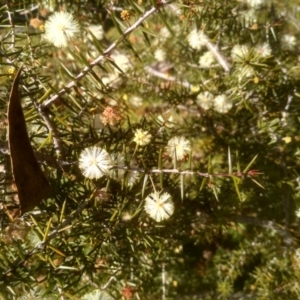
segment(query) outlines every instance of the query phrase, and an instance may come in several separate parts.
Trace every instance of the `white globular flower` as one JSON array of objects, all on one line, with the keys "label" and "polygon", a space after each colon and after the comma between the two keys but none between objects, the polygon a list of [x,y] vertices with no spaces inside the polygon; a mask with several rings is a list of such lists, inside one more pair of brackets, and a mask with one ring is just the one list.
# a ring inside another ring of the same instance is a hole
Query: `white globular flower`
[{"label": "white globular flower", "polygon": [[271,55],[272,51],[272,50],[269,44],[265,42],[265,43],[259,45],[255,47],[255,51],[262,57],[267,57]]},{"label": "white globular flower", "polygon": [[112,165],[111,159],[108,153],[103,149],[99,147],[93,146],[94,147],[89,147],[84,149],[81,153],[79,159],[79,167],[81,170],[84,176],[91,179],[96,179],[100,178],[108,173]]},{"label": "white globular flower", "polygon": [[64,12],[56,12],[46,21],[45,26],[45,39],[52,43],[57,47],[66,47],[69,41],[78,35],[79,31],[80,31],[78,22],[76,21],[70,13]]},{"label": "white globular flower", "polygon": [[206,52],[200,57],[199,62],[200,67],[205,68],[209,68],[211,67],[214,62],[215,64],[215,58],[213,54],[209,51]]},{"label": "white globular flower", "polygon": [[163,49],[159,48],[154,52],[154,56],[156,60],[160,62],[165,61],[166,57],[166,53]]},{"label": "white globular flower", "polygon": [[[114,61],[114,62],[119,68],[120,69],[125,73],[130,69],[132,68],[132,66],[129,59],[126,55],[119,53],[115,53],[111,55],[111,57]],[[117,73],[121,73],[120,72],[117,68],[116,71]]]},{"label": "white globular flower", "polygon": [[[87,29],[94,35],[96,39],[100,40],[103,39],[104,34],[103,27],[100,25],[89,25]],[[92,36],[89,32],[88,34],[88,38],[91,40],[92,40]]]},{"label": "white globular flower", "polygon": [[154,192],[147,196],[145,200],[145,205],[144,207],[147,214],[156,221],[159,222],[163,220],[168,219],[174,212],[174,204],[172,200],[171,195],[165,192],[165,193],[158,192]]},{"label": "white globular flower", "polygon": [[246,0],[246,2],[250,7],[254,8],[258,8],[264,4],[265,2],[265,0]]},{"label": "white globular flower", "polygon": [[191,147],[190,146],[190,142],[186,139],[183,137],[176,137],[178,136],[171,138],[168,142],[167,147],[167,151],[169,155],[177,160],[182,160],[187,153],[190,152]]},{"label": "white globular flower", "polygon": [[281,45],[284,50],[293,50],[295,48],[296,44],[296,37],[292,35],[286,34],[282,36],[281,41]]},{"label": "white globular flower", "polygon": [[234,61],[239,62],[243,62],[245,59],[249,54],[249,48],[245,45],[236,45],[232,48],[231,52],[231,56]]},{"label": "white globular flower", "polygon": [[215,96],[214,103],[214,110],[215,110],[220,113],[226,113],[231,109],[233,105],[232,101],[227,98],[226,95],[223,94],[216,97]]},{"label": "white globular flower", "polygon": [[143,99],[141,97],[137,96],[131,96],[129,99],[130,104],[135,107],[141,107],[143,104]]},{"label": "white globular flower", "polygon": [[298,208],[295,212],[295,213],[298,219],[299,217],[300,219],[300,208]]},{"label": "white globular flower", "polygon": [[164,27],[160,30],[159,34],[159,38],[160,42],[163,42],[167,40],[171,35],[169,29],[165,27]]},{"label": "white globular flower", "polygon": [[198,94],[196,102],[200,107],[206,110],[210,109],[213,106],[214,102],[214,96],[210,92],[206,91],[205,92]]},{"label": "white globular flower", "polygon": [[200,50],[208,41],[208,39],[205,33],[201,30],[193,29],[189,34],[187,38],[189,44],[191,48],[192,48],[196,50]]},{"label": "white globular flower", "polygon": [[149,144],[151,140],[151,134],[148,133],[148,131],[145,131],[141,129],[137,129],[135,132],[133,140],[137,145],[141,146],[145,146]]}]

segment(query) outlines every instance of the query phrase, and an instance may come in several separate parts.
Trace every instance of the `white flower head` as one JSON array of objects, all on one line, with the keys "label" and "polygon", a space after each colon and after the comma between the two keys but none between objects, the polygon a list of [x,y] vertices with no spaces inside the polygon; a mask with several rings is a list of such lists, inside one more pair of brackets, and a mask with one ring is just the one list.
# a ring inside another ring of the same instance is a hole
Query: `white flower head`
[{"label": "white flower head", "polygon": [[214,110],[218,111],[220,113],[226,113],[231,109],[233,105],[232,101],[227,98],[226,95],[223,94],[216,97],[215,96],[214,103]]},{"label": "white flower head", "polygon": [[[104,34],[103,27],[100,25],[89,25],[87,29],[94,35],[96,39],[100,40],[103,39]],[[92,40],[92,36],[89,32],[88,34],[88,38],[91,40]]]},{"label": "white flower head", "polygon": [[112,167],[112,163],[109,154],[103,149],[99,147],[93,146],[94,147],[89,147],[84,149],[81,153],[79,159],[79,167],[81,170],[84,176],[91,179],[96,179],[100,178],[108,173],[110,168]]},{"label": "white flower head", "polygon": [[46,39],[57,47],[66,47],[69,41],[77,35],[80,31],[78,22],[76,21],[70,13],[64,12],[57,12],[52,15],[48,19],[45,24],[45,35],[44,35]]},{"label": "white flower head", "polygon": [[177,136],[172,138],[168,141],[167,150],[168,154],[173,158],[175,158],[178,160],[182,160],[187,153],[190,152],[190,142],[186,139],[183,137],[177,137]]},{"label": "white flower head", "polygon": [[166,53],[163,49],[159,48],[155,50],[154,55],[155,59],[160,62],[167,60],[166,59]]},{"label": "white flower head", "polygon": [[292,35],[286,34],[287,35],[283,35],[281,39],[281,45],[284,50],[293,50],[295,48],[296,44],[296,37]]},{"label": "white flower head", "polygon": [[167,219],[173,214],[174,210],[174,204],[172,200],[171,195],[165,192],[165,193],[158,192],[154,192],[147,196],[145,200],[145,207],[144,205],[145,210],[149,216],[158,222]]},{"label": "white flower head", "polygon": [[300,208],[298,208],[295,212],[295,213],[298,219],[299,217],[300,219]]},{"label": "white flower head", "polygon": [[250,7],[254,8],[258,8],[264,4],[265,0],[246,0],[246,2]]},{"label": "white flower head", "polygon": [[191,48],[196,49],[194,50],[199,50],[208,42],[208,38],[205,33],[201,30],[193,29],[189,34],[187,38],[189,44]]},{"label": "white flower head", "polygon": [[[130,69],[132,68],[132,66],[129,59],[126,55],[119,53],[115,53],[111,55],[112,60],[113,59],[115,64],[125,73]],[[121,73],[120,72],[117,68],[116,71],[117,73]]]},{"label": "white flower head", "polygon": [[160,31],[159,34],[159,38],[160,42],[163,42],[167,40],[171,35],[169,29],[167,27],[163,27]]},{"label": "white flower head", "polygon": [[231,52],[231,56],[234,61],[239,62],[243,62],[245,59],[249,54],[249,48],[245,45],[236,45],[232,48]]},{"label": "white flower head", "polygon": [[134,95],[135,96],[131,96],[129,99],[130,104],[135,107],[137,107],[135,108],[139,107],[143,105],[143,99],[141,97]]},{"label": "white flower head", "polygon": [[199,62],[200,67],[205,68],[210,68],[213,63],[215,63],[215,58],[212,52],[208,51],[206,52],[200,57]]},{"label": "white flower head", "polygon": [[214,96],[210,92],[206,91],[205,92],[198,94],[196,102],[200,107],[206,110],[210,109],[213,106],[214,102]]},{"label": "white flower head", "polygon": [[272,50],[269,44],[265,42],[265,43],[259,45],[255,47],[255,51],[262,57],[267,57],[271,55],[272,51]]},{"label": "white flower head", "polygon": [[137,129],[135,132],[135,134],[133,140],[137,145],[141,146],[145,146],[149,144],[151,140],[151,134],[148,133],[148,131],[145,131],[141,129]]}]

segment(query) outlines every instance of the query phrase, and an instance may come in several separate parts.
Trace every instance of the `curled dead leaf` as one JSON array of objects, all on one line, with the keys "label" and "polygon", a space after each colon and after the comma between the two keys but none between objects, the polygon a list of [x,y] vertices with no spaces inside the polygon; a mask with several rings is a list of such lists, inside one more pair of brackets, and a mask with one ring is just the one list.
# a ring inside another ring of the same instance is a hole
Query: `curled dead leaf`
[{"label": "curled dead leaf", "polygon": [[51,193],[51,189],[48,181],[42,171],[37,161],[30,143],[27,130],[24,116],[22,108],[18,89],[20,76],[22,68],[20,68],[16,75],[11,91],[8,106],[8,139],[11,161],[12,170],[14,179],[17,189],[21,210],[20,215],[32,210],[35,206],[39,204],[42,199],[48,197]]}]

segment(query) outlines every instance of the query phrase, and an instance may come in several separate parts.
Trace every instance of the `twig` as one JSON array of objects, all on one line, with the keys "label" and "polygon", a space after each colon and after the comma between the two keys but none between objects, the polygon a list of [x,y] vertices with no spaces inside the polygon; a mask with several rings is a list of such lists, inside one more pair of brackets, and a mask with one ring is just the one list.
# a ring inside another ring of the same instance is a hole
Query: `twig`
[{"label": "twig", "polygon": [[191,89],[193,85],[191,84],[187,81],[181,81],[176,78],[177,77],[170,76],[167,74],[161,72],[150,66],[146,66],[144,69],[149,73],[152,75],[168,81],[174,82],[183,86],[188,89]]},{"label": "twig", "polygon": [[178,169],[147,169],[131,167],[123,166],[114,166],[110,169],[117,169],[129,171],[135,171],[140,173],[155,174],[160,174],[164,173],[171,174],[169,173],[184,175],[199,175],[199,176],[208,178],[215,177],[229,177],[233,176],[240,177],[253,177],[263,174],[256,170],[250,170],[247,172],[243,172],[221,173],[205,173],[197,171],[188,170],[184,170],[182,171]]},{"label": "twig", "polygon": [[218,62],[223,68],[226,72],[229,72],[231,68],[231,66],[230,64],[221,53],[218,48],[217,46],[212,43],[208,41],[207,43],[206,41],[206,46],[208,49],[215,57]]},{"label": "twig", "polygon": [[[190,90],[195,86],[189,82],[185,80],[183,81],[173,76],[171,76],[167,74],[160,70],[158,70],[153,66],[148,66],[144,67],[145,71],[152,75],[167,81],[174,82]],[[204,85],[208,84],[209,82],[218,78],[220,77],[218,76],[214,76],[214,77],[207,80],[201,83]],[[195,67],[197,66],[195,66],[188,64],[190,66]]]},{"label": "twig", "polygon": [[[225,71],[225,72],[229,72],[231,68],[231,66],[229,62],[227,60],[222,54],[216,45],[211,42],[210,42],[208,37],[206,37],[207,41],[205,44],[205,45],[207,48],[214,56],[218,62],[222,67]],[[174,5],[170,5],[170,11],[176,13],[174,14],[179,15],[181,14],[181,10],[175,6]]]},{"label": "twig", "polygon": [[[117,281],[116,277],[115,276],[111,276],[107,282],[106,284],[101,287],[101,290],[105,290],[111,283],[113,281]],[[119,268],[115,273],[120,270]]]},{"label": "twig", "polygon": [[[103,53],[103,54],[98,57],[81,71],[75,78],[73,81],[68,84],[56,94],[50,98],[51,99],[45,101],[41,106],[42,111],[43,110],[48,107],[60,97],[63,95],[76,85],[77,82],[87,75],[89,71],[106,57],[110,54],[112,50],[114,50],[121,41],[122,41],[131,33],[144,21],[150,16],[156,12],[157,12],[159,8],[157,7],[153,7],[148,11],[123,33],[122,37],[121,37],[115,42],[108,47]],[[160,4],[163,5],[164,3]]]}]

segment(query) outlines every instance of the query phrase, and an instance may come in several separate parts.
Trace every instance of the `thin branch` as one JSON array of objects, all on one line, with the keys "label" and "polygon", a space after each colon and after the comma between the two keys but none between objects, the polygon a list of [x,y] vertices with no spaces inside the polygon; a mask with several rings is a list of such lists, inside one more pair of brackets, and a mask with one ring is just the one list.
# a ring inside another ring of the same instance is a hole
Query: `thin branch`
[{"label": "thin branch", "polygon": [[[41,109],[43,110],[46,108],[51,106],[53,102],[54,102],[63,95],[76,85],[76,83],[88,74],[90,70],[110,54],[112,50],[114,50],[121,41],[122,41],[131,33],[143,22],[150,16],[156,12],[157,12],[159,8],[155,7],[153,7],[148,11],[140,18],[130,27],[127,29],[119,39],[108,47],[103,53],[103,54],[98,57],[81,71],[75,78],[73,81],[68,84],[56,94],[46,101],[41,105]],[[164,4],[163,2],[162,5]]]},{"label": "thin branch", "polygon": [[177,78],[173,76],[169,76],[169,75],[164,73],[157,70],[153,67],[149,66],[146,66],[144,69],[149,73],[152,75],[165,80],[172,82],[174,82],[185,87],[185,88],[190,89],[194,86],[187,81],[181,81],[177,79]]},{"label": "thin branch", "polygon": [[213,54],[218,62],[223,68],[226,72],[229,72],[231,68],[231,66],[230,64],[221,53],[218,48],[217,46],[212,43],[208,41],[206,44],[207,49]]},{"label": "thin branch", "polygon": [[171,174],[169,173],[184,175],[197,175],[203,177],[209,178],[214,177],[229,177],[233,176],[240,177],[253,177],[263,174],[256,170],[250,170],[247,172],[243,172],[221,173],[205,173],[197,171],[188,170],[184,170],[182,171],[178,169],[147,169],[131,167],[123,166],[114,166],[110,169],[118,169],[128,171],[133,171],[141,173],[152,174],[163,174],[161,173]]},{"label": "thin branch", "polygon": [[[154,66],[147,66],[143,69],[153,76],[157,77],[170,82],[173,82],[182,86],[190,90],[195,86],[189,82],[185,80],[180,80],[177,78],[173,76],[171,76],[165,73],[161,70],[159,70]],[[218,78],[220,77],[218,75],[203,82],[201,83],[204,85],[208,84],[209,82]],[[188,64],[189,66],[196,67],[196,66]]]}]

